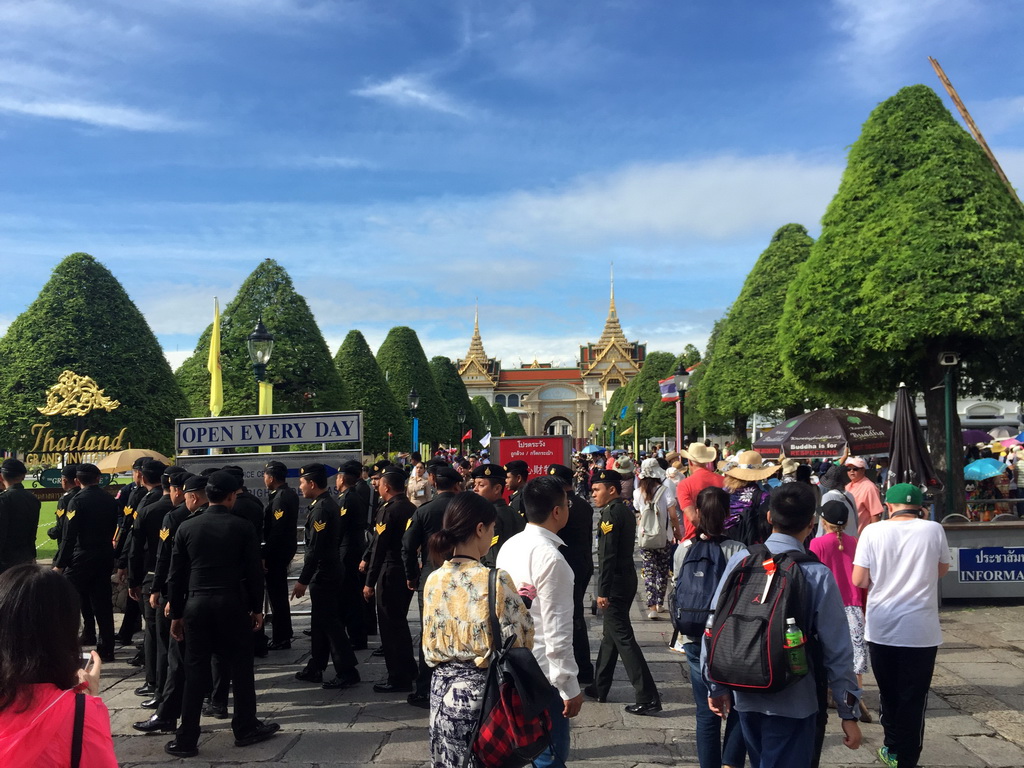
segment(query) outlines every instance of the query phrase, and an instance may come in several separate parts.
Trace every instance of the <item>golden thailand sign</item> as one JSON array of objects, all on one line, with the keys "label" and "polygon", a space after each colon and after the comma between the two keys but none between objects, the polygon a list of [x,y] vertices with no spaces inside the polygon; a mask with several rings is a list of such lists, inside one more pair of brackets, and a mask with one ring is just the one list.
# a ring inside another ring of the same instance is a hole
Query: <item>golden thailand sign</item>
[{"label": "golden thailand sign", "polygon": [[97,408],[110,412],[119,407],[119,401],[110,399],[104,396],[104,392],[91,377],[78,375],[72,371],[65,369],[58,378],[58,383],[48,389],[46,406],[36,408],[42,414],[48,416],[84,416]]},{"label": "golden thailand sign", "polygon": [[[123,428],[116,436],[91,434],[89,429],[76,429],[70,436],[57,434],[50,428],[51,422],[31,424],[30,430],[34,438],[34,444],[27,457],[30,463],[53,464],[84,461],[86,456],[96,459],[96,455],[122,450],[127,428]],[[83,417],[95,410],[111,412],[119,408],[120,402],[105,396],[104,392],[91,377],[81,376],[70,370],[65,370],[60,375],[56,384],[47,390],[45,405],[36,409],[45,416]]]}]

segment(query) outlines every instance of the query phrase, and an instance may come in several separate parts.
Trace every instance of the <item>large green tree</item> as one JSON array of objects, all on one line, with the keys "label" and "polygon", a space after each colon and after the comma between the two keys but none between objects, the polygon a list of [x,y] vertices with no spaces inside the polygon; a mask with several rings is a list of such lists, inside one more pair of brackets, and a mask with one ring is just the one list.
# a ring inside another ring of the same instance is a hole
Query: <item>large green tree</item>
[{"label": "large green tree", "polygon": [[479,443],[479,437],[482,437],[489,429],[493,438],[495,436],[500,436],[500,423],[490,404],[483,396],[477,395],[472,398],[471,402],[478,415],[481,426],[481,435],[475,438],[475,442]]},{"label": "large green tree", "polygon": [[495,402],[491,407],[497,421],[498,425],[495,429],[496,436],[505,436],[509,435],[509,425],[508,416],[503,406]]},{"label": "large green tree", "polygon": [[[71,435],[75,429],[87,429],[94,435],[115,435],[123,428],[128,428],[124,439],[133,445],[171,453],[174,442],[174,419],[187,416],[188,406],[157,341],[146,320],[115,277],[90,254],[73,253],[59,263],[33,303],[15,319],[0,343],[0,446],[23,452],[33,447],[32,424],[49,422],[55,435]],[[106,396],[121,403],[114,411],[94,410],[79,420],[72,416],[43,416],[36,409],[46,403],[46,393],[66,368],[95,380]]]},{"label": "large green tree", "polygon": [[[957,353],[962,363],[953,370],[953,382],[968,392],[998,391],[1021,398],[1021,361],[1011,341],[1024,337],[1024,316],[1018,310],[1024,298],[1024,285],[1019,277],[1024,258],[1024,211],[1000,181],[981,148],[963,130],[931,89],[918,85],[905,88],[873,110],[851,150],[841,184],[822,221],[822,232],[788,293],[779,337],[787,371],[836,403],[876,403],[891,400],[900,381],[924,395],[933,460],[945,469],[942,352]],[[953,477],[961,483],[961,451],[954,450]],[[957,416],[951,433],[960,433]]]},{"label": "large green tree", "polygon": [[[674,433],[674,405],[661,402],[659,381],[674,374],[678,358],[670,353],[661,351],[647,353],[643,366],[640,371],[627,385],[622,406],[628,406],[623,429],[632,426],[636,429],[637,419],[636,402],[638,398],[642,400],[644,407],[639,422],[639,440],[642,445],[646,439]],[[632,433],[626,437],[632,444]]]},{"label": "large green tree", "polygon": [[[435,356],[430,360],[429,365],[442,397],[448,405],[448,414],[450,418],[446,442],[454,440],[457,445],[465,431],[472,430],[471,442],[477,442],[484,433],[478,411],[473,406],[465,386],[454,363],[446,356]],[[458,420],[460,410],[466,418],[461,424]]]},{"label": "large green tree", "polygon": [[778,229],[748,275],[736,301],[719,328],[715,354],[703,372],[702,384],[711,409],[720,413],[769,414],[781,411],[787,417],[804,412],[810,395],[799,379],[783,371],[777,338],[787,291],[797,271],[809,257],[813,240],[801,224],[788,224]]},{"label": "large green tree", "polygon": [[[266,259],[245,279],[235,297],[223,310],[221,316],[221,361],[224,396],[222,416],[254,414],[258,411],[258,391],[247,349],[247,339],[260,319],[275,337],[272,354],[265,379],[274,385],[273,410],[277,413],[339,410],[343,408],[344,396],[341,379],[332,361],[330,351],[304,298],[296,292],[288,273],[272,259]],[[184,361],[175,374],[188,400],[192,417],[209,416],[210,375],[207,366],[212,330],[212,322],[200,337],[194,354]]]},{"label": "large green tree", "polygon": [[371,454],[384,454],[390,445],[393,450],[405,450],[410,443],[409,426],[408,421],[387,383],[370,348],[359,330],[351,330],[346,336],[335,357],[334,361],[342,381],[344,394],[343,407],[347,410],[362,410],[364,420],[364,448]]},{"label": "large green tree", "polygon": [[722,413],[716,410],[716,402],[710,395],[710,389],[704,385],[704,378],[710,362],[715,358],[717,346],[723,319],[714,322],[702,359],[691,372],[684,407],[684,444],[688,444],[696,439],[699,429],[702,433],[706,425],[708,432],[722,434],[732,430],[739,440],[746,440],[746,415],[742,413]]},{"label": "large green tree", "polygon": [[526,436],[526,432],[519,413],[515,412],[507,412],[506,415],[509,429],[508,436]]},{"label": "large green tree", "polygon": [[413,329],[403,326],[396,326],[390,330],[377,353],[377,361],[396,400],[402,404],[406,404],[411,390],[415,389],[420,397],[420,404],[416,414],[419,420],[419,439],[421,443],[434,443],[447,442],[453,438],[449,426],[452,422],[447,405],[443,399],[417,335]]}]

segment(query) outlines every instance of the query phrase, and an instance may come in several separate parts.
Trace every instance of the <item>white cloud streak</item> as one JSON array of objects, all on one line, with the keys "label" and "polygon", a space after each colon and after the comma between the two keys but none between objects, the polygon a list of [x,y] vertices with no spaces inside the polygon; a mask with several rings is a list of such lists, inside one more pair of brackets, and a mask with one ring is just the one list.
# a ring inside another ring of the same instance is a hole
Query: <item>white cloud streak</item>
[{"label": "white cloud streak", "polygon": [[431,83],[425,75],[405,74],[381,82],[369,84],[352,92],[355,95],[392,104],[398,107],[424,109],[465,118],[470,117],[472,110],[441,90]]},{"label": "white cloud streak", "polygon": [[22,99],[0,95],[0,112],[70,121],[94,126],[146,132],[159,132],[180,131],[190,129],[192,124],[162,115],[126,106],[80,101]]}]

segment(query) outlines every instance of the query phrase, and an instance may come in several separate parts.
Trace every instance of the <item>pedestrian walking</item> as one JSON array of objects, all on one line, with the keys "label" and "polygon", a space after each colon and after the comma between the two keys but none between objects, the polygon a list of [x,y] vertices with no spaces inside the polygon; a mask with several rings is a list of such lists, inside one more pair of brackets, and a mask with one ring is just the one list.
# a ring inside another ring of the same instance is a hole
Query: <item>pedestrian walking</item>
[{"label": "pedestrian walking", "polygon": [[34,494],[24,488],[23,484],[27,471],[24,463],[17,459],[10,458],[4,460],[0,468],[0,473],[5,489],[0,495],[0,573],[18,564],[34,562],[36,557],[36,537],[38,529],[41,504]]},{"label": "pedestrian walking", "polygon": [[265,585],[272,618],[272,636],[267,645],[268,650],[290,650],[293,633],[289,601],[288,571],[297,550],[297,533],[299,502],[298,493],[287,484],[287,467],[281,461],[270,461],[264,466],[263,481],[268,493],[268,498],[263,515],[263,543],[261,553],[265,575]]},{"label": "pedestrian walking", "polygon": [[656,458],[648,458],[642,462],[639,480],[633,494],[634,509],[638,512],[638,538],[649,619],[658,619],[664,605],[666,592],[672,567],[672,553],[675,547],[674,531],[679,527],[676,498],[666,480],[665,470],[661,468]]}]

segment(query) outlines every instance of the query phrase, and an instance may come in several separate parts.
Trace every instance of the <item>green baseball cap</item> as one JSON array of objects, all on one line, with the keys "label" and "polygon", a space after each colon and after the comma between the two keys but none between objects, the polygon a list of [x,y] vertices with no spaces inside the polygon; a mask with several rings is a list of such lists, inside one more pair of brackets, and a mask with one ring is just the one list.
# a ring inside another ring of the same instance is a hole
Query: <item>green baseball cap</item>
[{"label": "green baseball cap", "polygon": [[885,493],[885,500],[887,503],[898,504],[908,504],[916,506],[923,506],[923,495],[921,490],[918,486],[907,483],[901,483],[893,486]]}]

